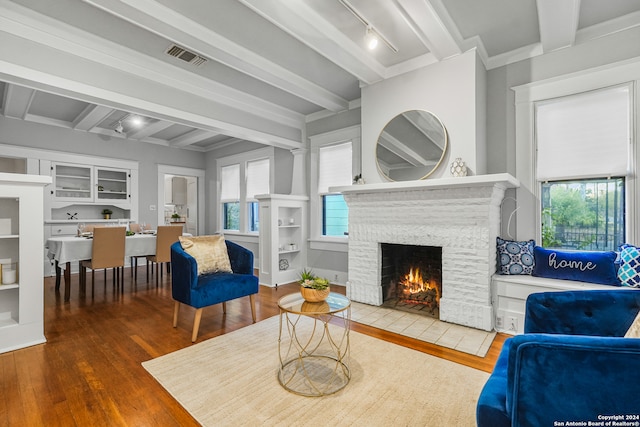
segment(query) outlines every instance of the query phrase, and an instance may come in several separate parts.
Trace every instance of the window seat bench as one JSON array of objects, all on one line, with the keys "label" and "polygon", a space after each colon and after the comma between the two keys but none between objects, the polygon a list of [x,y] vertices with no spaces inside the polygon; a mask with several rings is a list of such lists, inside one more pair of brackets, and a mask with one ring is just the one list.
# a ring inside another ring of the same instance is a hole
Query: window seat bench
[{"label": "window seat bench", "polygon": [[[494,274],[491,281],[492,293],[492,304],[494,308],[494,330],[510,334],[519,334],[524,332],[524,323],[525,303],[528,296],[533,293],[555,291],[584,290],[609,290],[616,287],[605,285],[585,282],[537,277],[526,275],[502,275]],[[632,290],[635,288],[620,287],[626,289]]]}]

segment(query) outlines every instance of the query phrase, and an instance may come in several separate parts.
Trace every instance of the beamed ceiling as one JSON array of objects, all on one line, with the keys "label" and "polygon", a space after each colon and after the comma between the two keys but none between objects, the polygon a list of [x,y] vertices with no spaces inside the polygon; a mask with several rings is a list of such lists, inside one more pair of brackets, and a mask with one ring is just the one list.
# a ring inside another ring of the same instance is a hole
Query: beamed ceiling
[{"label": "beamed ceiling", "polygon": [[[443,60],[475,48],[488,70],[640,25],[640,0],[212,0],[13,0],[0,0],[0,76],[1,114],[5,117],[180,148],[209,151],[245,140],[287,148],[300,147],[306,121],[359,106],[360,87]],[[370,52],[364,45],[365,25],[350,10],[354,10],[390,43]],[[141,126],[132,125],[134,116],[144,120]]]}]

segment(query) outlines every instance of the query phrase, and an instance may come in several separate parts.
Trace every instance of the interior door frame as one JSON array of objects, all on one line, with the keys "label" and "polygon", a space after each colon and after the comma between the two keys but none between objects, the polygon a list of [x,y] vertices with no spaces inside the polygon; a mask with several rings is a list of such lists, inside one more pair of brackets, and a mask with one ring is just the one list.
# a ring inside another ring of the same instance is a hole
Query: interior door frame
[{"label": "interior door frame", "polygon": [[[197,178],[197,198],[198,196],[197,209],[198,220],[197,227],[197,235],[204,235],[205,202],[204,204],[205,190],[205,170],[192,168],[158,164],[158,190],[157,223],[161,225],[164,224],[164,208],[165,186],[165,174],[173,175],[190,176]],[[164,202],[160,206],[160,201]]]}]

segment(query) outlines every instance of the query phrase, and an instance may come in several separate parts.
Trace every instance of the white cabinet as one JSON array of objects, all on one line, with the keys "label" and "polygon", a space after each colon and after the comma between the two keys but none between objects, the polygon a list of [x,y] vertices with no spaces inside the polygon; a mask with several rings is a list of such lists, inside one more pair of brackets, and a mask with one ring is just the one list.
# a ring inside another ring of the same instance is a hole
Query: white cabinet
[{"label": "white cabinet", "polygon": [[183,177],[173,177],[171,186],[172,190],[172,204],[177,205],[183,205],[187,204],[187,179]]},{"label": "white cabinet", "polygon": [[259,253],[259,277],[261,283],[271,286],[297,281],[300,271],[307,266],[307,209],[308,197],[291,195],[276,195],[258,195],[260,222]]},{"label": "white cabinet", "polygon": [[93,201],[93,168],[89,167],[69,164],[52,164],[53,188],[53,195],[56,200],[87,201]]},{"label": "white cabinet", "polygon": [[95,171],[97,184],[96,185],[96,202],[113,203],[128,203],[130,199],[129,188],[129,179],[130,175],[129,171],[125,170],[98,168],[96,166]]},{"label": "white cabinet", "polygon": [[130,171],[126,170],[93,166],[85,166],[76,164],[58,163],[53,163],[51,167],[54,187],[51,191],[54,202],[90,203],[120,205],[130,205]]},{"label": "white cabinet", "polygon": [[0,284],[0,353],[17,349],[45,342],[43,320],[44,314],[43,267],[39,257],[33,255],[41,253],[44,244],[43,233],[43,187],[51,182],[51,177],[46,176],[4,173],[0,173],[0,218],[11,221],[2,221],[5,225],[10,222],[10,233],[4,234],[9,230],[3,226],[3,233],[0,237],[0,259],[10,260],[10,276],[7,276],[7,268]]}]

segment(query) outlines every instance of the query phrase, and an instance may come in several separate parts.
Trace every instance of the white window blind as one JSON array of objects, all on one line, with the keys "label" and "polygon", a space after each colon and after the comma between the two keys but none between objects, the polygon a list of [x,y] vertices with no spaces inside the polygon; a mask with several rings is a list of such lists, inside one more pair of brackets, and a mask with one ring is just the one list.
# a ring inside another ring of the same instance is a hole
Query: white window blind
[{"label": "white window blind", "polygon": [[352,184],[352,142],[348,142],[329,146],[320,147],[318,165],[319,169],[318,190],[318,194],[325,194],[329,192],[329,187],[336,186],[344,186]]},{"label": "white window blind", "polygon": [[565,179],[623,176],[628,172],[630,138],[630,95],[629,86],[605,89],[536,104],[537,180],[546,181]]},{"label": "white window blind", "polygon": [[247,190],[246,199],[255,199],[255,195],[262,194],[268,194],[269,192],[269,159],[260,159],[262,160],[251,161],[247,162],[246,176],[247,182],[246,188]]},{"label": "white window blind", "polygon": [[220,198],[222,202],[229,201],[238,201],[240,197],[240,165],[238,164],[231,165],[222,167],[220,171],[221,177],[221,193]]}]

